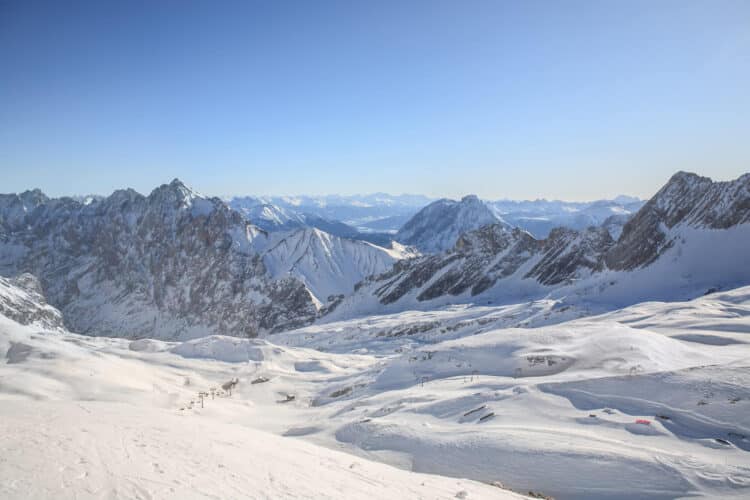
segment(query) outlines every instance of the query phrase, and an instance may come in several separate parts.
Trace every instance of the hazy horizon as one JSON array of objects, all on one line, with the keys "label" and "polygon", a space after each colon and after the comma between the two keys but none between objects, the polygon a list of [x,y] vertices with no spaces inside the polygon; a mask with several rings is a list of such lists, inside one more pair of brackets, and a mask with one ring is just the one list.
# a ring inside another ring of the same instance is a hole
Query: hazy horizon
[{"label": "hazy horizon", "polygon": [[[432,201],[442,199],[459,200],[464,197],[475,195],[477,193],[466,193],[456,196],[434,196],[418,193],[375,191],[377,192],[361,192],[348,194],[336,193],[323,193],[319,194],[303,193],[296,193],[292,194],[284,193],[259,194],[255,193],[237,193],[233,194],[205,192],[184,179],[175,178],[192,190],[206,197],[216,197],[226,201],[235,198],[247,197],[267,200],[283,198],[288,199],[301,198],[318,199],[339,197],[344,199],[365,198],[381,195],[397,198],[402,197],[417,197]],[[32,186],[13,191],[4,191],[0,194],[17,194],[38,189],[47,196],[51,198],[73,197],[75,198],[91,196],[100,197],[109,197],[115,190],[126,189],[133,189],[140,194],[146,196],[155,189],[172,181],[166,181],[157,184],[148,189],[142,190],[126,185],[109,192],[78,192],[53,194],[37,186]],[[612,197],[581,200],[542,197],[525,199],[504,197],[496,198],[486,198],[479,196],[480,199],[489,201],[528,202],[541,201],[575,203],[584,203],[605,200],[612,200],[623,197],[641,200],[648,199],[625,193],[621,193]]]},{"label": "hazy horizon", "polygon": [[[432,201],[442,199],[459,200],[464,197],[474,195],[486,201],[499,202],[532,202],[539,201],[577,203],[589,203],[598,201],[613,200],[620,198],[631,198],[641,201],[647,201],[670,179],[671,175],[651,193],[645,196],[640,196],[622,192],[611,196],[604,196],[587,199],[557,198],[539,196],[534,198],[492,197],[485,197],[473,192],[468,192],[453,196],[446,195],[440,196],[411,192],[392,192],[382,191],[343,193],[332,192],[318,193],[241,193],[221,193],[207,192],[184,178],[176,177],[158,182],[152,186],[145,189],[139,189],[129,185],[120,186],[105,192],[74,192],[58,193],[50,192],[38,186],[29,186],[15,190],[2,190],[0,194],[16,194],[37,189],[41,190],[45,195],[51,198],[70,197],[84,197],[88,196],[107,197],[117,190],[132,189],[142,195],[146,196],[159,187],[170,183],[176,179],[192,190],[203,196],[210,197],[216,197],[226,201],[236,198],[250,197],[263,200],[305,198],[313,199],[332,198],[339,197],[348,199],[373,197],[379,195],[394,197],[419,197]],[[723,182],[736,180],[740,176],[750,174],[750,172],[742,172],[736,177],[719,179],[710,177],[713,182]],[[707,177],[699,172],[687,172]]]}]

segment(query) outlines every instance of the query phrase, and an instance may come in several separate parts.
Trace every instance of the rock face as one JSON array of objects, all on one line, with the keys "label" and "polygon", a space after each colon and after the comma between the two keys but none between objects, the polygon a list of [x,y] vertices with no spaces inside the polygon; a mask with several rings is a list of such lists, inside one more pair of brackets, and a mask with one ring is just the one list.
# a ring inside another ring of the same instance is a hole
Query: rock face
[{"label": "rock face", "polygon": [[65,330],[61,313],[47,303],[40,283],[33,275],[26,273],[14,278],[0,278],[0,315],[24,325],[34,325],[46,330]]},{"label": "rock face", "polygon": [[509,229],[497,223],[466,233],[460,237],[452,250],[442,254],[400,262],[390,271],[369,280],[376,284],[375,293],[383,304],[393,303],[409,293],[418,290],[415,298],[419,301],[426,301],[446,295],[458,296],[467,292],[473,297],[493,287],[501,280],[515,276],[520,279],[533,279],[544,285],[556,285],[603,270],[605,252],[614,242],[604,228],[593,228],[580,232],[569,229],[559,228],[552,231],[546,240],[537,240],[528,233],[517,228]]},{"label": "rock face", "polygon": [[713,182],[708,178],[685,172],[678,172],[655,196],[651,198],[637,214],[625,224],[617,245],[607,255],[606,262],[610,268],[618,270],[629,270],[652,263],[667,249],[673,245],[675,240],[671,230],[681,225],[698,228],[723,229],[750,222],[750,174],[746,174],[731,182]]},{"label": "rock face", "polygon": [[36,189],[17,194],[0,194],[0,231],[16,231],[25,229],[26,218],[30,212],[40,205],[49,201],[49,200],[40,190]]},{"label": "rock face", "polygon": [[[359,286],[359,294],[371,294],[383,305],[410,300],[420,302],[451,296],[473,297],[500,285],[508,293],[523,289],[545,289],[569,285],[607,271],[630,271],[648,266],[659,259],[675,242],[688,238],[686,230],[720,230],[750,223],[750,173],[730,182],[714,182],[696,175],[679,172],[625,224],[617,241],[611,236],[612,226],[617,227],[619,221],[610,220],[609,224],[580,231],[564,228],[555,228],[546,239],[537,239],[524,231],[495,224],[464,233],[448,252],[398,262],[392,269],[368,279]],[[429,225],[421,222],[412,233],[416,235],[427,234]],[[725,263],[729,266],[748,266],[746,261]],[[352,299],[353,304],[364,301]],[[425,215],[424,220],[433,218]]]},{"label": "rock face", "polygon": [[[80,201],[70,198],[50,199],[38,191],[0,196],[0,275],[17,276],[30,272],[40,280],[27,276],[3,282],[5,289],[21,290],[32,303],[44,304],[43,289],[50,304],[61,311],[67,329],[95,335],[183,339],[213,334],[248,336],[298,327],[336,309],[335,315],[360,313],[363,307],[373,312],[459,298],[470,302],[474,296],[514,300],[560,290],[565,294],[608,293],[609,300],[629,301],[644,282],[623,277],[645,268],[661,270],[648,278],[669,292],[677,286],[720,286],[729,280],[750,281],[745,248],[750,248],[750,173],[730,182],[717,182],[680,171],[633,216],[583,230],[556,228],[543,240],[497,220],[480,200],[469,196],[458,202],[443,200],[426,207],[403,228],[402,239],[423,249],[435,250],[452,242],[448,251],[418,256],[397,245],[388,250],[365,242],[343,239],[313,228],[271,233],[261,230],[217,198],[203,197],[176,180],[144,196],[132,190],[120,190],[105,198],[88,197]],[[13,301],[4,300],[0,307],[18,321],[42,321],[49,325],[62,324],[58,311],[43,305],[31,312],[18,313]],[[705,252],[712,251],[711,263],[705,262]],[[622,228],[617,241],[611,236]],[[621,277],[622,286],[611,287]]]},{"label": "rock face", "polygon": [[70,198],[50,199],[37,191],[0,197],[0,274],[11,276],[28,271],[40,277],[50,302],[61,310],[69,330],[85,334],[170,339],[195,337],[210,334],[249,336],[297,327],[308,323],[340,301],[365,276],[385,270],[403,255],[396,249],[387,250],[365,242],[346,240],[312,228],[268,234],[217,198],[203,197],[176,179],[144,196],[132,190],[120,190],[105,198],[90,198],[83,203]]},{"label": "rock face", "polygon": [[429,253],[441,252],[452,248],[461,234],[491,224],[504,224],[483,202],[473,195],[469,195],[458,201],[443,199],[434,202],[426,206],[410,219],[397,233],[395,239],[401,243],[414,246],[422,252]]},{"label": "rock face", "polygon": [[[24,194],[18,197],[24,205],[25,216],[3,218],[1,274],[10,275],[31,272],[40,277],[50,301],[62,311],[67,325],[71,330],[87,334],[139,337],[184,338],[214,333],[250,337],[261,331],[273,331],[304,324],[315,318],[317,309],[314,299],[302,282],[290,276],[274,280],[268,274],[259,251],[267,242],[267,235],[216,198],[204,198],[176,180],[155,190],[147,197],[130,190],[119,190],[108,197],[85,205],[69,198],[26,202]],[[19,214],[18,201],[10,195],[15,214]]]}]

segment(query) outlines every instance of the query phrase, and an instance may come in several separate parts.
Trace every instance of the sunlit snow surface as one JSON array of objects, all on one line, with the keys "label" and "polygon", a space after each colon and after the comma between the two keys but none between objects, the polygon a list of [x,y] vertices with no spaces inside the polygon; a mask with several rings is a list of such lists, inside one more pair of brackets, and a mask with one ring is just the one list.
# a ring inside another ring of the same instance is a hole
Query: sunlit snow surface
[{"label": "sunlit snow surface", "polygon": [[[550,299],[499,307],[455,306],[428,312],[405,312],[313,326],[260,339],[209,337],[183,343],[86,337],[0,321],[0,498],[194,498],[506,498],[533,490],[561,499],[714,497],[748,498],[750,487],[750,286],[709,295],[689,302],[648,302],[600,315]],[[205,397],[202,408],[197,395],[236,377],[240,379],[231,396]]]}]

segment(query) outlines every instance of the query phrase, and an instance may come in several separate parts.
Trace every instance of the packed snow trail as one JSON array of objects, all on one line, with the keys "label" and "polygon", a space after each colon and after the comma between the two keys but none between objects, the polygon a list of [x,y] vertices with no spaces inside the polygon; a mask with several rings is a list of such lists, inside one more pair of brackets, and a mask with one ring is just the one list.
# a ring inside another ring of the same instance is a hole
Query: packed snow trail
[{"label": "packed snow trail", "polygon": [[483,498],[512,499],[522,497],[493,486],[465,480],[408,472],[294,439],[281,437],[240,425],[233,425],[210,419],[182,417],[168,411],[119,403],[93,402],[55,402],[14,401],[0,406],[0,497],[11,499],[121,498],[126,499],[173,498],[331,499],[408,498]]}]

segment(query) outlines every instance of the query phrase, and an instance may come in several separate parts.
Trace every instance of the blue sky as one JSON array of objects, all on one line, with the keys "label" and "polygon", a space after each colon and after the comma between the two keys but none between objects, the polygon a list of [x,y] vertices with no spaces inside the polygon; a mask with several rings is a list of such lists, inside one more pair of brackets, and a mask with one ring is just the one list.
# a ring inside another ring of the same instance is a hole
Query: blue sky
[{"label": "blue sky", "polygon": [[407,192],[456,197],[472,192],[487,198],[552,198],[582,200],[626,194],[649,196],[676,170],[687,170],[726,180],[750,170],[750,5],[749,1],[437,1],[246,1],[236,2],[140,1],[49,2],[0,0],[0,193],[39,187],[51,194],[106,193],[127,185],[145,193],[177,176],[207,194],[265,194]]}]

